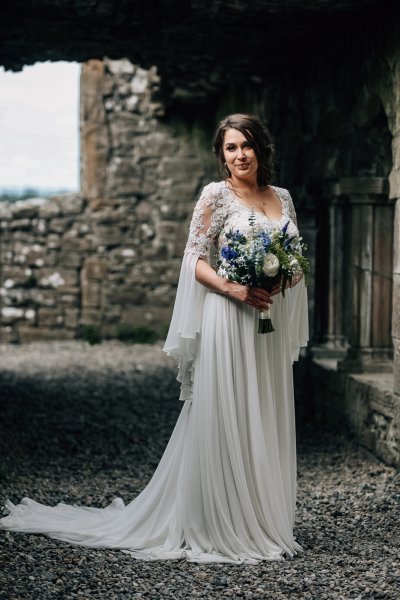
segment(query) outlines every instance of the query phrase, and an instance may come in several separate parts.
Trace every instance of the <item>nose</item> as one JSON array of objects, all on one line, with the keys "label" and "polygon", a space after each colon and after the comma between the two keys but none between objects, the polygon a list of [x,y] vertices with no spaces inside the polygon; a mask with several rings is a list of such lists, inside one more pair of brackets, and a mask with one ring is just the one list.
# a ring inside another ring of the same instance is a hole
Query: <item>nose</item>
[{"label": "nose", "polygon": [[241,148],[239,148],[238,151],[238,158],[241,159],[245,158],[245,153],[243,149]]}]

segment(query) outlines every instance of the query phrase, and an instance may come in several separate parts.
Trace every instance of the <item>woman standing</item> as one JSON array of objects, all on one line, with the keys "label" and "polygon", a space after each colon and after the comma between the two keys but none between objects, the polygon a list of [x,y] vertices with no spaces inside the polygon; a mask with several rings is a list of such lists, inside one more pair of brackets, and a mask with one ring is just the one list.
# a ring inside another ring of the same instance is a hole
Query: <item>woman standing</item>
[{"label": "woman standing", "polygon": [[[295,280],[283,296],[278,285],[271,291],[230,282],[210,265],[210,251],[213,246],[218,250],[226,243],[226,233],[232,228],[249,233],[249,215],[254,214],[256,221],[267,233],[286,224],[291,235],[298,235],[295,212],[290,194],[286,189],[270,185],[273,153],[268,131],[256,117],[234,113],[221,122],[216,134],[214,150],[227,175],[225,179],[205,186],[195,207],[183,259],[173,314],[164,350],[178,361],[178,379],[181,383],[180,399],[185,401],[173,432],[156,471],[145,489],[127,505],[118,497],[105,509],[71,506],[61,503],[54,507],[48,507],[26,498],[16,507],[9,501],[5,504],[11,515],[0,520],[0,526],[16,531],[42,533],[71,543],[94,547],[119,548],[136,558],[148,560],[183,558],[196,562],[257,562],[263,560],[281,560],[303,550],[293,537],[296,497],[296,448],[292,364],[308,339],[307,294],[303,279]],[[257,333],[258,311],[269,307],[275,328],[274,332],[264,335]]]}]

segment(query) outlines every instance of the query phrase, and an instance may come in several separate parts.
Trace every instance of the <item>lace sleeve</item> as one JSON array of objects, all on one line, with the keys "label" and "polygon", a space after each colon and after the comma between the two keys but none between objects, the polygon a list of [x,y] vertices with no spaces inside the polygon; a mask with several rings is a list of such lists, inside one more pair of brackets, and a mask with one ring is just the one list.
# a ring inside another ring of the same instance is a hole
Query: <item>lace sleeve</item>
[{"label": "lace sleeve", "polygon": [[185,250],[185,253],[195,254],[201,257],[209,259],[210,247],[215,243],[223,225],[226,213],[224,198],[216,184],[212,183],[204,187],[199,199],[194,209],[189,231],[189,235]]},{"label": "lace sleeve", "polygon": [[177,378],[181,385],[180,400],[191,400],[195,358],[197,354],[201,326],[203,315],[203,308],[205,296],[208,290],[196,280],[195,273],[197,261],[202,258],[210,262],[210,249],[216,240],[224,222],[226,211],[223,192],[219,183],[211,183],[204,188],[195,206],[189,230],[189,235],[182,262],[172,317],[166,341],[163,349],[169,356],[173,356],[178,364],[178,373]]},{"label": "lace sleeve", "polygon": [[288,210],[290,218],[294,223],[297,227],[297,219],[296,212],[292,198],[290,192],[286,189],[287,194],[288,206]]},{"label": "lace sleeve", "polygon": [[[290,327],[290,344],[292,363],[299,360],[300,347],[307,347],[309,337],[308,299],[307,289],[305,285],[304,277],[302,277],[298,283],[293,287],[288,289],[286,293],[289,311]],[[298,229],[296,212],[292,198],[288,190],[286,190],[287,196],[289,216]]]}]

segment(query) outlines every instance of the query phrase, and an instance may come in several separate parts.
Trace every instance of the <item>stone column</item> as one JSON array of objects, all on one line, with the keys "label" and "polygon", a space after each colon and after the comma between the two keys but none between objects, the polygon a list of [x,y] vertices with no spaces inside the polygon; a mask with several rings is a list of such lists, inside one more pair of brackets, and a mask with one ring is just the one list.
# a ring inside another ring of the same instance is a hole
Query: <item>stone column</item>
[{"label": "stone column", "polygon": [[394,351],[394,392],[400,396],[400,199],[396,200],[395,207],[394,245],[394,257],[393,280],[393,302],[392,325],[392,331]]},{"label": "stone column", "polygon": [[349,318],[349,347],[345,359],[339,362],[339,369],[355,372],[371,371],[375,372],[392,371],[391,317],[392,309],[392,259],[393,237],[393,204],[388,197],[388,183],[385,178],[371,177],[356,177],[340,179],[340,190],[342,195],[348,198],[351,209],[351,239],[349,255],[344,257],[350,264],[351,285],[348,299],[350,309]]},{"label": "stone column", "polygon": [[338,182],[329,185],[325,191],[328,207],[328,224],[326,232],[330,238],[327,246],[328,258],[326,265],[328,271],[325,285],[326,289],[321,300],[324,305],[320,307],[323,311],[322,323],[321,342],[314,346],[312,350],[314,356],[328,358],[343,358],[346,352],[347,345],[346,326],[347,320],[346,315],[348,282],[347,255],[349,251],[346,247],[347,238],[346,233],[346,212],[348,207],[345,199],[341,194]]},{"label": "stone column", "polygon": [[376,82],[376,90],[382,101],[388,120],[388,125],[393,137],[392,144],[393,163],[389,178],[390,189],[389,195],[395,209],[394,226],[393,276],[393,288],[392,335],[394,350],[394,392],[400,401],[400,205],[400,117],[400,58],[396,45],[392,45],[392,54],[388,56],[390,66],[389,77],[382,73]]},{"label": "stone column", "polygon": [[93,59],[82,64],[80,82],[80,183],[83,196],[88,199],[90,206],[94,208],[104,200],[109,156],[109,138],[103,97],[107,92],[111,92],[112,83],[105,73],[104,61]]}]

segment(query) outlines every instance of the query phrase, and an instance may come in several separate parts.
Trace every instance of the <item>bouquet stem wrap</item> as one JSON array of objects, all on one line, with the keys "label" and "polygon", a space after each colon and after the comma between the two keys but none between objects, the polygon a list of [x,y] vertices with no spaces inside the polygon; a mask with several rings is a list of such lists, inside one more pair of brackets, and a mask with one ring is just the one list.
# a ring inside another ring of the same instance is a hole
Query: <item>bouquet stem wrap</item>
[{"label": "bouquet stem wrap", "polygon": [[270,311],[270,307],[268,306],[267,310],[259,311],[258,332],[259,333],[269,333],[275,331],[275,330],[272,324]]}]

